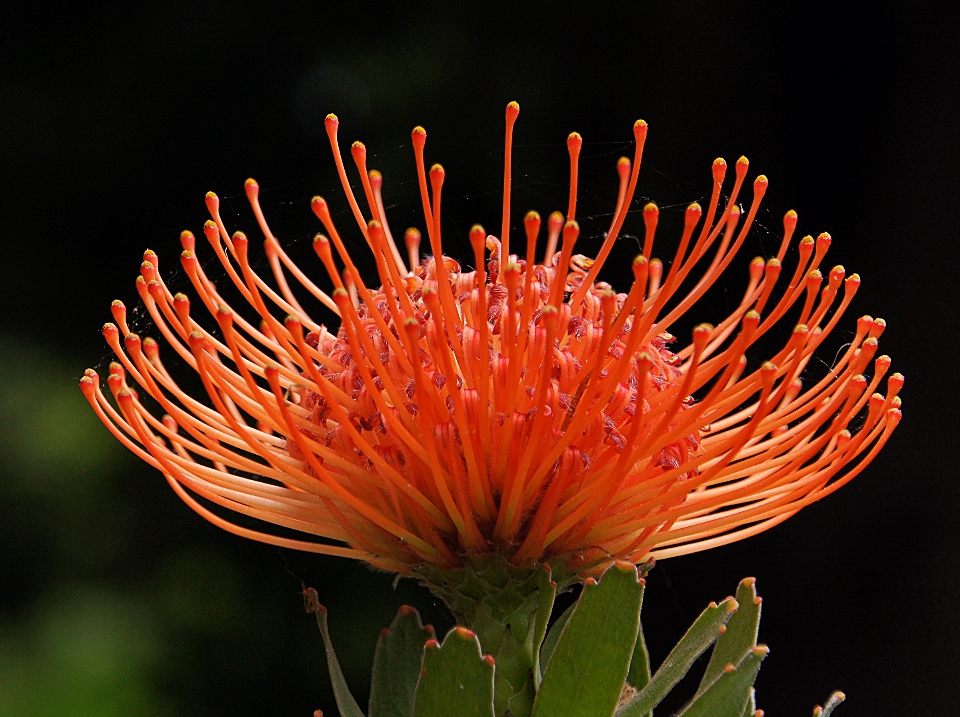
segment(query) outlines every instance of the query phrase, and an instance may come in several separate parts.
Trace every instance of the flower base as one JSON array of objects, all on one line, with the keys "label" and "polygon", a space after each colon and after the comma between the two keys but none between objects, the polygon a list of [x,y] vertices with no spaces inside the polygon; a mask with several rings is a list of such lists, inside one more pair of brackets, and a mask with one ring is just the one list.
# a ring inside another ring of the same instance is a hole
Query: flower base
[{"label": "flower base", "polygon": [[[564,572],[563,564],[515,568],[498,556],[471,561],[463,569],[446,573],[418,575],[436,594],[473,621],[480,633],[459,624],[440,641],[412,607],[403,606],[391,626],[382,632],[374,659],[370,704],[366,717],[621,717],[653,717],[706,651],[713,648],[698,687],[677,717],[763,717],[763,710],[757,709],[753,684],[769,649],[757,641],[761,607],[753,577],[742,580],[734,596],[708,606],[653,673],[639,621],[645,584],[635,565],[615,562],[599,579],[586,578],[581,596],[546,630],[557,585],[569,586],[575,577]],[[315,613],[325,645],[330,676],[341,717],[365,717],[348,688],[328,635],[326,610],[318,603],[315,590],[306,590],[308,611]],[[838,691],[813,712],[816,717],[828,717],[845,696]],[[556,567],[560,581],[551,581],[550,567]]]},{"label": "flower base", "polygon": [[540,677],[539,662],[536,658],[539,646],[543,641],[556,593],[565,591],[578,580],[576,574],[570,571],[563,560],[515,566],[499,554],[466,558],[463,568],[443,570],[426,565],[417,569],[413,575],[450,609],[459,625],[469,628],[476,634],[483,651],[492,656],[496,663],[495,690],[495,714],[505,714],[507,710],[515,716],[530,714]]}]

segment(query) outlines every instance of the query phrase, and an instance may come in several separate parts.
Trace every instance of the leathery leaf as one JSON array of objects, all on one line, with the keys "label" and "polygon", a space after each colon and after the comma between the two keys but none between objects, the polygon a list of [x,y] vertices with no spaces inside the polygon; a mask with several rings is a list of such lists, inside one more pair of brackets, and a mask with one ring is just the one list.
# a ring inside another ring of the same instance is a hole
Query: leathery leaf
[{"label": "leathery leaf", "polygon": [[546,635],[549,620],[557,592],[557,583],[552,580],[550,566],[546,563],[542,568],[539,575],[539,600],[533,635],[534,686],[538,689],[542,681],[542,672],[540,660],[540,649]]},{"label": "leathery leaf", "polygon": [[402,606],[390,626],[382,632],[375,651],[369,705],[369,717],[412,717],[414,708],[414,698],[422,663],[425,643],[436,635],[432,627],[423,625],[417,611],[412,606]]},{"label": "leathery leaf", "polygon": [[815,707],[813,711],[813,717],[829,717],[836,707],[846,699],[844,692],[836,691],[830,695],[830,696],[824,705]]},{"label": "leathery leaf", "polygon": [[546,670],[564,627],[573,613],[576,603],[573,603],[558,617],[550,628],[546,636],[540,649],[540,656],[541,672]]},{"label": "leathery leaf", "polygon": [[739,606],[735,599],[729,598],[719,605],[711,604],[696,620],[669,654],[646,686],[628,703],[616,712],[616,717],[640,717],[651,712],[686,674],[696,660],[719,636],[721,627],[725,626]]},{"label": "leathery leaf", "polygon": [[714,646],[711,657],[698,689],[698,693],[702,691],[720,675],[728,664],[735,664],[749,649],[757,644],[757,640],[761,609],[761,599],[755,590],[756,580],[748,577],[741,581],[736,592],[736,599],[740,608],[729,620]]},{"label": "leathery leaf", "polygon": [[719,675],[708,687],[698,694],[688,706],[677,717],[742,717],[750,699],[750,693],[761,663],[769,651],[765,645],[758,645],[749,649],[736,666],[732,664],[726,665]]},{"label": "leathery leaf", "polygon": [[348,687],[334,650],[329,634],[326,608],[320,604],[316,591],[312,588],[307,588],[304,593],[306,611],[315,614],[324,644],[329,673],[334,693],[335,700],[342,717],[365,717]]},{"label": "leathery leaf", "polygon": [[533,717],[563,717],[569,715],[580,717],[609,717],[616,707],[626,678],[639,627],[639,612],[642,590],[635,565],[617,562],[606,571],[599,582],[589,578],[569,619],[563,628],[543,675],[543,680],[534,702]]},{"label": "leathery leaf", "polygon": [[[634,647],[627,678],[627,682],[636,690],[641,690],[649,683],[651,675],[650,670],[649,657],[643,633],[642,621],[640,621],[637,639]],[[642,605],[643,593],[645,589],[645,580],[641,579],[641,606],[639,612],[642,612]]]},{"label": "leathery leaf", "polygon": [[473,631],[463,627],[456,627],[449,632],[441,645],[431,638],[425,644],[420,678],[416,688],[413,715],[420,717],[493,717],[494,681],[494,662],[492,657],[482,655],[479,641]]}]

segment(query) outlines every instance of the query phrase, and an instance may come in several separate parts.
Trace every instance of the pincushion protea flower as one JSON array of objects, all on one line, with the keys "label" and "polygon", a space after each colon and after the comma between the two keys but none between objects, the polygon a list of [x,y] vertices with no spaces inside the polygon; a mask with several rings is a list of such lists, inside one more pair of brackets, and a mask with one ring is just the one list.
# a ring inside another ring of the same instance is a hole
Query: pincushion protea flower
[{"label": "pincushion protea flower", "polygon": [[[277,545],[356,558],[393,571],[454,570],[471,558],[497,554],[516,567],[547,561],[583,571],[620,559],[635,563],[702,550],[758,534],[847,483],[873,459],[899,422],[901,375],[888,377],[886,397],[875,392],[891,364],[887,356],[874,357],[884,321],[864,316],[849,343],[821,379],[805,380],[806,366],[850,305],[861,279],[839,267],[822,270],[830,236],[799,240],[797,264],[787,282],[777,282],[797,224],[797,213],[788,211],[777,256],[753,260],[741,301],[719,325],[697,325],[688,344],[668,333],[728,268],[751,228],[768,183],[758,175],[745,215],[738,203],[749,167],[744,157],[735,164],[733,183],[722,200],[728,164],[714,161],[712,194],[705,208],[690,204],[672,262],[652,258],[659,209],[645,205],[643,253],[633,261],[634,284],[623,294],[598,279],[632,207],[648,125],[634,124],[635,157],[618,161],[619,189],[611,227],[593,258],[575,252],[579,135],[569,135],[570,185],[568,212],[549,216],[545,252],[537,263],[541,218],[532,211],[523,220],[525,243],[512,236],[511,176],[512,132],[520,107],[507,106],[502,228],[499,238],[472,227],[472,270],[444,254],[441,216],[442,166],[424,167],[425,130],[415,127],[412,138],[430,254],[420,256],[420,231],[407,229],[401,252],[386,220],[379,172],[367,169],[364,145],[351,146],[367,209],[355,198],[338,146],[336,116],[327,116],[326,126],[346,198],[378,269],[376,283],[360,275],[322,197],[311,204],[326,232],[313,243],[333,289],[323,289],[289,258],[260,211],[257,182],[246,181],[246,195],[263,235],[272,279],[259,276],[251,267],[247,237],[224,226],[215,194],[208,194],[205,238],[248,307],[232,309],[197,260],[194,234],[183,232],[181,263],[200,301],[217,323],[201,322],[186,294],[172,294],[161,278],[155,253],[147,251],[137,282],[139,296],[168,346],[198,373],[208,396],[196,399],[180,388],[161,360],[158,341],[131,334],[122,302],[115,302],[103,335],[118,357],[106,381],[115,403],[102,393],[96,372],[88,369],[80,385],[98,416],[122,443],[161,472],[180,497],[205,518],[237,534]],[[788,317],[796,324],[781,349],[762,364],[749,357],[753,344]],[[290,287],[290,277],[342,320],[335,334],[310,317]],[[234,523],[211,509],[210,503],[284,529],[279,536]],[[156,418],[140,397],[148,394],[166,414]],[[243,317],[251,309],[261,316],[259,325]]]}]

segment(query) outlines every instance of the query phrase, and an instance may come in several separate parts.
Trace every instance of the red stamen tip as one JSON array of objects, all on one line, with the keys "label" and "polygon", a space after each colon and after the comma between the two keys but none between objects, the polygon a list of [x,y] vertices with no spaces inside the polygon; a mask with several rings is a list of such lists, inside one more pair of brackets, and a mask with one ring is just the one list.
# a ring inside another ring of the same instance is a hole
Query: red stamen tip
[{"label": "red stamen tip", "polygon": [[159,345],[157,341],[151,337],[147,337],[143,342],[143,350],[147,357],[153,362],[159,355]]},{"label": "red stamen tip", "polygon": [[487,235],[484,228],[480,224],[475,224],[471,229],[469,235],[469,240],[475,251],[476,251],[478,246],[483,248]]},{"label": "red stamen tip", "polygon": [[411,136],[412,142],[416,150],[424,147],[427,136],[426,130],[420,126],[416,126],[412,131]]},{"label": "red stamen tip", "polygon": [[720,185],[722,184],[726,173],[727,166],[725,160],[722,158],[718,158],[713,162],[712,169],[712,174],[715,184]]},{"label": "red stamen tip", "polygon": [[568,150],[572,153],[578,153],[582,145],[582,138],[580,134],[576,132],[572,132],[568,135],[567,142]]},{"label": "red stamen tip", "polygon": [[190,230],[183,230],[180,235],[180,240],[182,248],[189,251],[194,251],[195,247],[195,236]]},{"label": "red stamen tip", "polygon": [[694,328],[692,333],[694,345],[696,348],[700,349],[704,348],[714,328],[712,325],[705,323],[699,325]]},{"label": "red stamen tip", "polygon": [[258,197],[259,193],[259,184],[252,178],[248,178],[244,183],[245,192],[248,200],[252,201]]},{"label": "red stamen tip", "polygon": [[219,208],[219,199],[217,194],[211,191],[206,193],[205,198],[205,202],[207,207],[211,214],[213,214],[217,212]]},{"label": "red stamen tip", "polygon": [[407,248],[419,248],[421,242],[422,236],[421,232],[417,229],[413,227],[409,227],[404,234],[404,241]]},{"label": "red stamen tip", "polygon": [[351,301],[347,290],[343,288],[335,288],[332,294],[332,297],[339,307],[343,308],[350,305]]},{"label": "red stamen tip", "polygon": [[96,385],[96,381],[92,376],[84,375],[79,382],[80,388],[84,395],[88,400],[92,400],[95,395]]},{"label": "red stamen tip", "polygon": [[320,196],[314,196],[311,201],[311,208],[314,213],[325,225],[330,221],[329,208],[324,198]]},{"label": "red stamen tip", "polygon": [[507,122],[511,123],[515,121],[519,115],[520,109],[518,102],[512,101],[507,104],[506,111],[505,109]]},{"label": "red stamen tip", "polygon": [[324,122],[326,130],[329,136],[331,132],[335,134],[337,130],[339,123],[338,117],[335,114],[331,113],[326,116]]},{"label": "red stamen tip", "polygon": [[383,180],[382,174],[378,170],[372,169],[368,171],[368,178],[374,190],[377,190],[381,188]]}]

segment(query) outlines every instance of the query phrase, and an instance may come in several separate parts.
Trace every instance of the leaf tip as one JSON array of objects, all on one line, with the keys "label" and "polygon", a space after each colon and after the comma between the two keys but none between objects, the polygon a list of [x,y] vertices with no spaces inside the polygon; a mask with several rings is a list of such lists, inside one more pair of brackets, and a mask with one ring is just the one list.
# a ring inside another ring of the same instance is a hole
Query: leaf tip
[{"label": "leaf tip", "polygon": [[454,631],[457,636],[462,639],[467,640],[476,639],[476,633],[468,628],[461,626],[457,626]]}]

